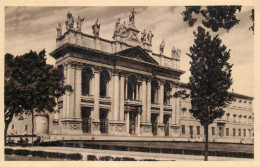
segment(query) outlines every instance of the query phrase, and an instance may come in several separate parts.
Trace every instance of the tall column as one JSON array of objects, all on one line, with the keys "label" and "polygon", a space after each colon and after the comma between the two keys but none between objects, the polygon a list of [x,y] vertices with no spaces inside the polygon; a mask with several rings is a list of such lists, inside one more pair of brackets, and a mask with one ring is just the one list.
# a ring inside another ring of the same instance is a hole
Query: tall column
[{"label": "tall column", "polygon": [[128,99],[128,81],[129,80],[125,79],[125,99]]},{"label": "tall column", "polygon": [[[178,97],[178,99],[177,97],[175,101],[177,102],[175,102],[176,106],[175,109],[176,107],[175,114],[176,114],[175,117],[175,121],[178,126],[180,121],[179,118],[180,114],[180,110],[181,104],[180,97]],[[175,90],[176,88],[176,92],[177,92],[179,88],[176,86]]]},{"label": "tall column", "polygon": [[146,122],[151,123],[151,78],[148,78],[147,83],[147,94],[146,98],[147,102],[146,100],[147,104],[147,110],[146,108],[147,112],[147,116],[146,114],[147,118],[146,116],[147,120],[148,121]]},{"label": "tall column", "polygon": [[99,100],[100,92],[99,94],[100,90],[100,68],[98,67],[96,67],[94,71],[94,108],[93,119],[98,122],[99,122]]},{"label": "tall column", "polygon": [[[62,114],[62,118],[65,119],[66,118],[67,108],[67,93],[69,92],[64,92],[62,99],[63,97],[63,105]],[[64,85],[67,85],[67,78],[66,80],[67,76],[67,64],[65,64],[67,63],[63,64],[63,67],[64,71],[63,69],[64,79],[63,77],[64,81]]]},{"label": "tall column", "polygon": [[163,136],[165,135],[164,132],[163,115],[164,117],[164,105],[163,101],[164,89],[164,82],[162,81],[160,82],[159,97],[159,101],[160,111],[158,123],[158,136]]},{"label": "tall column", "polygon": [[[171,123],[172,124],[176,124],[176,122],[175,118],[176,116],[175,117],[176,112],[176,108],[175,110],[176,106],[176,103],[175,105],[176,102],[175,101],[177,100],[175,99],[177,98],[174,97],[170,98],[170,104],[172,107]],[[173,96],[175,93],[176,91],[175,84],[172,88],[171,92],[171,96]]]},{"label": "tall column", "polygon": [[82,64],[78,63],[76,67],[75,78],[75,113],[74,117],[77,119],[81,119],[81,94],[82,84],[81,86],[82,78]]},{"label": "tall column", "polygon": [[124,87],[125,79],[124,74],[121,74],[120,81],[120,106],[119,110],[120,114],[119,112],[120,120],[121,121],[125,120],[124,119]]},{"label": "tall column", "polygon": [[147,120],[147,116],[146,105],[147,101],[145,100],[147,99],[146,92],[146,88],[147,90],[146,85],[146,80],[143,80],[142,83],[141,90],[141,94],[142,108],[142,116],[141,118],[142,122],[146,122]]},{"label": "tall column", "polygon": [[129,110],[127,110],[126,113],[126,133],[129,134]]},{"label": "tall column", "polygon": [[119,118],[119,77],[117,72],[115,72],[114,75],[114,105],[113,109],[114,115],[114,120],[118,120]]},{"label": "tall column", "polygon": [[112,120],[114,120],[114,115],[113,117],[114,112],[113,108],[114,110],[114,75],[111,75],[111,81],[110,79],[109,84],[110,90],[109,88],[109,93],[111,100],[111,106],[110,115],[109,119]]},{"label": "tall column", "polygon": [[140,113],[140,108],[138,109],[137,120],[137,135],[140,135],[141,124],[140,123],[140,117],[141,111]]},{"label": "tall column", "polygon": [[159,117],[159,122],[157,123],[162,124],[163,124],[163,119],[164,109],[163,111],[164,107],[163,99],[164,91],[164,83],[162,82],[160,82],[159,97],[160,112]]}]

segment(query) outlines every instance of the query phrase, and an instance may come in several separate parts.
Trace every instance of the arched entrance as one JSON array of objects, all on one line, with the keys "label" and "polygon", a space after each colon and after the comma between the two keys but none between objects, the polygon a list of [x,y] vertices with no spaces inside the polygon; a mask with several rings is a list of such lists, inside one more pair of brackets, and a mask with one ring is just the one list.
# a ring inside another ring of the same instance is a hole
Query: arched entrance
[{"label": "arched entrance", "polygon": [[91,131],[91,108],[89,107],[82,107],[81,112],[82,110],[82,129],[83,133],[90,133]]}]

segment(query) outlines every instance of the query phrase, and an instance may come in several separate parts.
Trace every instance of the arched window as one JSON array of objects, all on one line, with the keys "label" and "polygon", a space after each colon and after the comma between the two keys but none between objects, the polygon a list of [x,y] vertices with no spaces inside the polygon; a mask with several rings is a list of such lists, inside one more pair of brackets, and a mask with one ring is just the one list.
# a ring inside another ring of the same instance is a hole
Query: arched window
[{"label": "arched window", "polygon": [[108,71],[104,70],[102,70],[100,74],[100,97],[107,97],[108,95],[108,83],[110,79],[110,75]]},{"label": "arched window", "polygon": [[164,99],[164,105],[169,105],[170,103],[170,95],[171,87],[169,83],[167,81],[164,85],[164,96],[163,101]]},{"label": "arched window", "polygon": [[137,79],[134,75],[130,75],[128,78],[127,89],[128,94],[127,97],[129,99],[136,100],[137,98]]},{"label": "arched window", "polygon": [[89,95],[90,93],[90,86],[91,88],[90,83],[91,79],[93,76],[93,71],[90,69],[92,68],[86,67],[82,69],[82,94]]},{"label": "arched window", "polygon": [[158,103],[158,95],[159,85],[157,81],[156,80],[152,80],[151,87],[151,103],[153,104]]}]

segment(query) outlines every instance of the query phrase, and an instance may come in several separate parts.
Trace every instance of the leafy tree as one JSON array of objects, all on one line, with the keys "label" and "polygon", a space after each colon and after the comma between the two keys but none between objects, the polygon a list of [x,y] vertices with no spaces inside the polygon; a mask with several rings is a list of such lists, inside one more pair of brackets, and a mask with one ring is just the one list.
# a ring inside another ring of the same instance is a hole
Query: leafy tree
[{"label": "leafy tree", "polygon": [[253,24],[249,29],[250,30],[252,30],[254,34],[254,9],[252,9],[251,12],[250,19],[252,20]]},{"label": "leafy tree", "polygon": [[[64,90],[63,87],[63,78],[63,74],[60,75],[58,68],[54,68],[52,65],[46,64],[45,49],[38,54],[32,51],[21,56],[14,56],[10,54],[5,54],[5,90],[4,99],[5,105],[4,109],[5,117],[5,143],[6,141],[6,135],[8,127],[12,120],[14,116],[21,117],[25,114],[28,115],[32,115],[32,121],[34,112],[40,112],[46,110],[50,112],[53,112],[56,105],[55,99],[59,97],[66,89],[70,88],[70,85],[66,85]],[[34,127],[33,120],[32,122],[32,133]]]},{"label": "leafy tree", "polygon": [[236,18],[236,11],[240,12],[241,10],[241,6],[209,6],[205,7],[195,6],[187,6],[185,12],[184,10],[182,14],[183,16],[183,20],[188,23],[188,24],[191,28],[197,22],[198,18],[194,17],[194,15],[198,15],[197,16],[201,14],[202,18],[202,24],[206,27],[212,29],[212,31],[216,32],[220,29],[218,28],[223,28],[227,30],[228,31],[234,26],[240,22],[238,21],[241,21]]},{"label": "leafy tree", "polygon": [[190,53],[186,54],[191,58],[190,66],[191,75],[189,79],[190,81],[190,87],[191,107],[190,111],[196,119],[198,119],[204,128],[205,134],[205,160],[207,160],[208,150],[208,127],[215,119],[223,116],[224,112],[223,108],[227,106],[230,102],[230,97],[228,91],[232,83],[231,72],[232,65],[228,63],[230,56],[230,50],[225,50],[227,49],[225,45],[221,45],[222,42],[217,35],[212,39],[208,31],[206,33],[205,29],[199,26],[194,34],[195,37],[194,44],[190,49]]}]

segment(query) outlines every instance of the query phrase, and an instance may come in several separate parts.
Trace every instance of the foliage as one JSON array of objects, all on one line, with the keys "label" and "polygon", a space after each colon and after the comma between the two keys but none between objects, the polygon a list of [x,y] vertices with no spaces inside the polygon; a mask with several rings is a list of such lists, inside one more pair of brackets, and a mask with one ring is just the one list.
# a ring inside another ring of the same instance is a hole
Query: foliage
[{"label": "foliage", "polygon": [[22,117],[24,114],[31,115],[32,111],[39,112],[46,110],[53,112],[56,105],[56,99],[63,93],[66,88],[70,89],[70,86],[66,86],[61,93],[60,89],[61,81],[60,77],[62,78],[64,77],[59,75],[59,70],[52,65],[46,64],[45,49],[38,54],[32,51],[21,56],[14,56],[10,54],[5,54],[5,102],[4,110],[5,114],[5,136],[7,131],[8,126],[12,120],[13,116],[18,116]]},{"label": "foliage", "polygon": [[194,41],[195,43],[190,49],[190,54],[187,55],[193,60],[190,62],[191,66],[190,68],[191,74],[190,79],[191,97],[191,101],[192,107],[190,110],[194,117],[200,120],[201,125],[203,126],[211,124],[216,118],[220,118],[224,113],[223,107],[226,107],[229,103],[230,98],[228,91],[232,83],[231,72],[232,65],[229,64],[228,61],[230,57],[230,50],[226,52],[226,45],[221,45],[221,41],[217,35],[212,39],[209,33],[205,31],[202,27],[198,27],[198,32],[194,34],[196,38]]},{"label": "foliage", "polygon": [[223,28],[227,30],[228,31],[234,26],[240,22],[238,21],[241,21],[236,18],[236,13],[241,11],[241,6],[208,6],[204,8],[199,6],[187,6],[185,11],[182,12],[183,18],[184,21],[187,22],[190,27],[195,26],[193,25],[197,22],[198,18],[194,17],[194,15],[201,15],[203,19],[202,20],[202,24],[206,27],[212,29],[212,31],[216,32],[220,29],[218,28]]},{"label": "foliage", "polygon": [[252,30],[254,34],[254,9],[252,9],[251,12],[250,19],[252,20],[253,24],[249,29],[250,30]]}]

